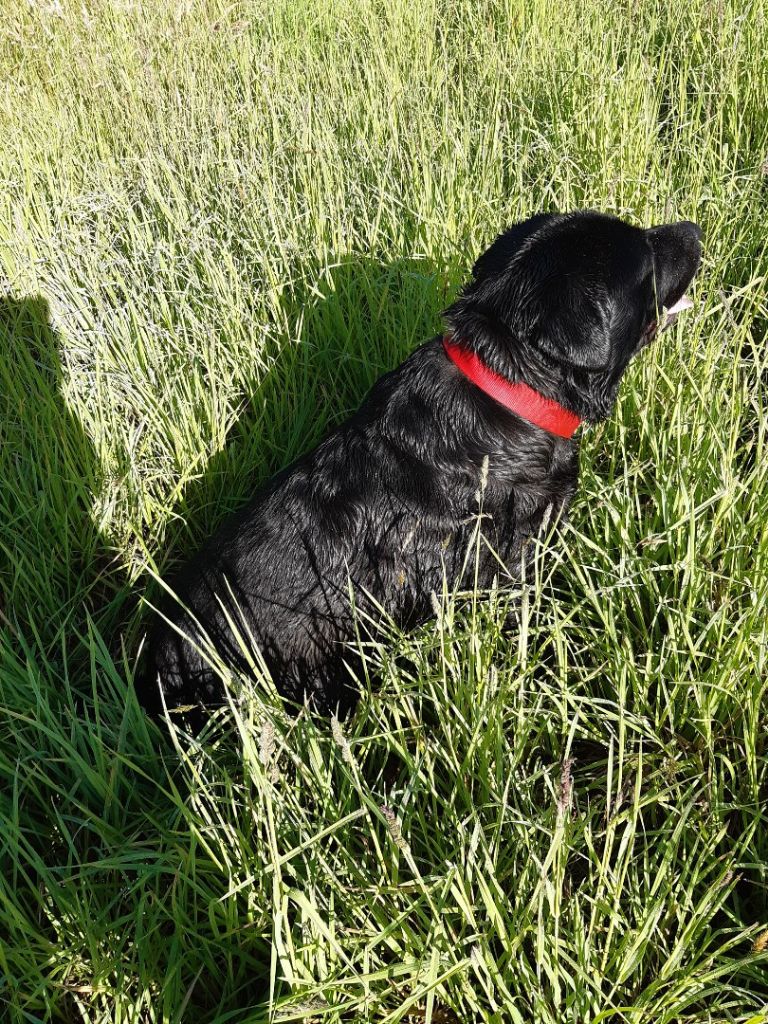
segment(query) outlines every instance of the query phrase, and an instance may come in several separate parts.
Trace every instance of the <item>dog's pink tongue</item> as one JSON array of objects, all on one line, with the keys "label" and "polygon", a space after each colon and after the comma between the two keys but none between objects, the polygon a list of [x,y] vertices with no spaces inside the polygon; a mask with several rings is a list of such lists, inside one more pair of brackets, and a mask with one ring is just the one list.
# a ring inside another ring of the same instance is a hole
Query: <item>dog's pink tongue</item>
[{"label": "dog's pink tongue", "polygon": [[669,315],[678,313],[685,310],[693,307],[693,302],[685,293],[674,305],[666,309],[666,313]]}]

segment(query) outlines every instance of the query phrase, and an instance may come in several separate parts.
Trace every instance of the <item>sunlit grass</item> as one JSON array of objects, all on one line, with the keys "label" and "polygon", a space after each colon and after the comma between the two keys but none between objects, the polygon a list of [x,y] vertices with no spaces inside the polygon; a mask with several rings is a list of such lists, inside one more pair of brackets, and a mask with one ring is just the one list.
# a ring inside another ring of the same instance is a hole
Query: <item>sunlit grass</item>
[{"label": "sunlit grass", "polygon": [[[768,17],[762,3],[616,4],[331,0],[6,3],[0,33],[0,613],[0,1018],[12,1021],[405,1021],[561,1024],[768,1021],[768,784],[766,378],[768,171]],[[263,679],[253,679],[197,740],[146,721],[130,686],[146,580],[186,554],[263,479],[295,457],[352,410],[381,372],[440,329],[440,314],[481,248],[507,223],[537,210],[588,206],[649,223],[686,216],[702,224],[707,246],[694,309],[631,369],[611,422],[583,432],[581,485],[570,523],[521,590],[441,597],[439,619],[411,636],[381,635],[366,651],[381,682],[350,722],[331,724],[288,715]]]}]

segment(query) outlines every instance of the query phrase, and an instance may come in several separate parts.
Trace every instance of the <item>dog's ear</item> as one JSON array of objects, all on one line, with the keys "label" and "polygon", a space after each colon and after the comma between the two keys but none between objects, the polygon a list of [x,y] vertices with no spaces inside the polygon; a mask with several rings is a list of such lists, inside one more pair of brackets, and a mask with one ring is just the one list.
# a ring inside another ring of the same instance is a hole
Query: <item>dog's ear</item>
[{"label": "dog's ear", "polygon": [[[518,341],[537,349],[557,362],[593,371],[603,369],[609,364],[613,332],[619,324],[614,300],[605,287],[595,280],[588,280],[582,275],[569,274],[547,260],[546,253],[534,258],[513,259],[504,263],[504,270],[489,269],[466,289],[463,298],[446,312],[450,315],[464,308],[504,327]],[[480,260],[486,262],[487,252]]]},{"label": "dog's ear", "polygon": [[583,281],[577,282],[552,276],[540,287],[539,294],[532,296],[529,309],[520,311],[527,320],[528,341],[559,362],[591,371],[606,369],[610,361],[612,340],[618,326],[615,302],[607,290],[594,283],[589,286]]}]

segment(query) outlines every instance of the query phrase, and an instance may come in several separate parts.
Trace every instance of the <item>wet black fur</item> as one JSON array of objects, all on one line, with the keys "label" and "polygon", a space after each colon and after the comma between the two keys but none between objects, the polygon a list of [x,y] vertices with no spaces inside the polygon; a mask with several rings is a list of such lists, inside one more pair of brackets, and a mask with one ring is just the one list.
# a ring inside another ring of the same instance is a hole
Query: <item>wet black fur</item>
[{"label": "wet black fur", "polygon": [[[351,674],[359,669],[349,643],[355,635],[349,587],[359,610],[379,617],[371,597],[404,627],[430,617],[432,593],[460,577],[478,510],[477,496],[487,459],[483,498],[484,536],[513,574],[518,570],[526,539],[538,532],[545,516],[566,510],[578,481],[578,439],[561,439],[519,418],[480,391],[446,358],[440,337],[419,347],[404,363],[378,380],[356,413],[319,445],[264,485],[247,506],[218,532],[169,584],[227,663],[244,672],[250,670],[228,621],[237,623],[241,637],[253,636],[281,694],[298,701],[308,694],[319,711],[347,710],[355,701]],[[700,230],[689,222],[643,230],[602,214],[583,212],[567,215],[541,214],[504,232],[474,265],[473,278],[444,316],[453,337],[476,350],[490,367],[513,381],[522,380],[592,424],[608,416],[628,361],[655,336],[661,306],[675,303],[696,273],[700,258]],[[138,696],[150,711],[160,710],[160,685],[168,707],[199,703],[212,707],[223,701],[220,678],[177,630],[195,637],[200,627],[170,598],[161,610],[174,625],[155,619]],[[481,546],[479,585],[491,585],[500,563]]]}]

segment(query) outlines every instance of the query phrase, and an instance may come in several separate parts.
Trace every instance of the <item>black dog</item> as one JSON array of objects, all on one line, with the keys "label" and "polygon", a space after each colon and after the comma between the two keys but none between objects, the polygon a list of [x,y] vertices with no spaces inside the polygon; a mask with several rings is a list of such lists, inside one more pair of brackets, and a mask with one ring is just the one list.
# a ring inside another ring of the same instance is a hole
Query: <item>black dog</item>
[{"label": "black dog", "polygon": [[[581,419],[593,423],[609,416],[622,375],[633,356],[652,340],[664,318],[691,303],[683,295],[699,267],[701,231],[689,221],[643,230],[608,216],[582,211],[571,215],[540,214],[507,230],[475,263],[472,281],[445,314],[450,334],[430,340],[377,382],[357,412],[314,449],[268,482],[244,510],[227,523],[170,584],[179,601],[167,601],[154,625],[139,695],[147,709],[223,702],[223,685],[204,654],[206,640],[226,666],[248,673],[254,640],[281,694],[296,701],[308,695],[317,710],[343,712],[355,703],[355,620],[384,611],[405,628],[430,617],[432,592],[441,593],[443,578],[490,586],[502,563],[518,572],[526,540],[539,531],[545,515],[561,513],[570,503],[578,478],[578,442],[570,437]],[[478,517],[478,491],[482,488],[483,545],[465,562]]]}]

